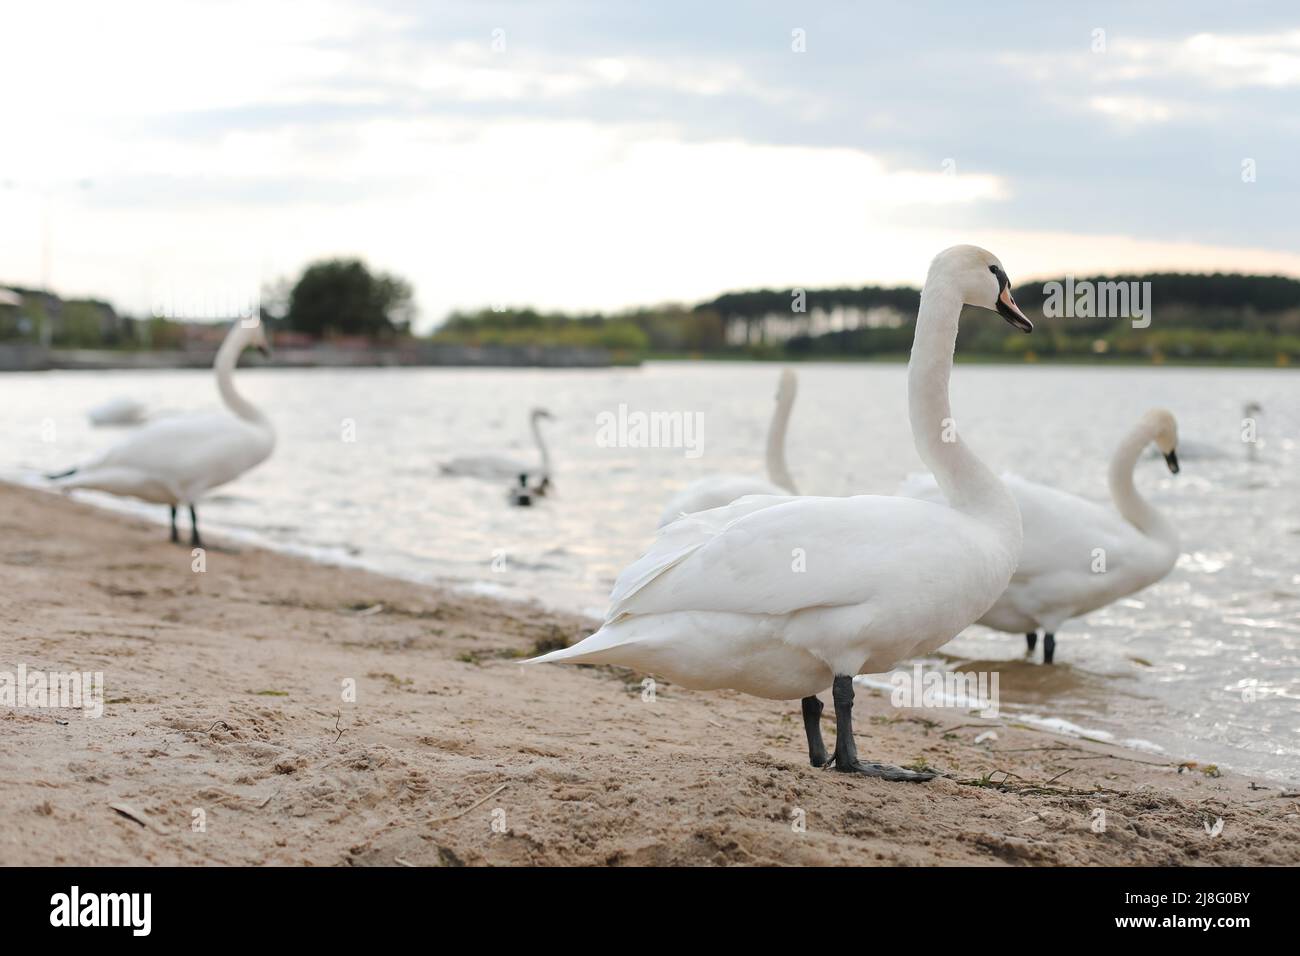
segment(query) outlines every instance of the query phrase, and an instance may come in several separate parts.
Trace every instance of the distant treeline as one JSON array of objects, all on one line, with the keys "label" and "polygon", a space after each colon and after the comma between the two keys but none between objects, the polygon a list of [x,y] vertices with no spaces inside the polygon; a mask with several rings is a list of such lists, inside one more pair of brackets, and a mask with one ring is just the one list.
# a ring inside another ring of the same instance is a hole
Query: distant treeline
[{"label": "distant treeline", "polygon": [[[865,286],[860,288],[768,289],[728,293],[693,306],[667,305],[611,314],[546,313],[527,308],[454,313],[432,334],[435,341],[458,344],[593,347],[608,349],[615,361],[635,361],[647,355],[786,358],[837,358],[905,355],[910,349],[920,290],[908,287]],[[1015,332],[990,313],[970,309],[957,339],[964,357],[1161,360],[1286,363],[1300,362],[1300,280],[1276,276],[1161,274],[1089,277],[1072,280],[1075,286],[1139,283],[1150,322],[1139,328],[1127,318],[1087,317],[1090,313],[1043,315],[1055,280],[1026,283],[1015,288],[1016,299],[1038,326],[1031,337]],[[412,287],[398,276],[372,271],[357,259],[312,262],[294,282],[284,280],[263,293],[263,314],[276,327],[314,338],[388,342],[409,337],[414,312]],[[147,349],[179,348],[196,338],[195,324],[154,317],[132,321],[98,300],[65,301],[39,290],[0,288],[0,340],[38,341],[64,347]]]},{"label": "distant treeline", "polygon": [[597,347],[609,349],[616,360],[641,358],[646,352],[667,353],[710,353],[724,350],[723,323],[718,314],[677,306],[666,306],[608,316],[596,313],[573,315],[558,313],[541,313],[528,309],[486,310],[470,313],[453,313],[432,338],[437,341],[465,344],[546,344]]},{"label": "distant treeline", "polygon": [[[387,344],[407,337],[414,314],[412,285],[399,276],[370,269],[363,261],[352,257],[311,262],[295,280],[283,279],[260,290],[260,315],[276,329],[297,333],[306,339],[325,340],[353,339],[363,344],[381,342]],[[47,291],[0,285],[0,341],[34,342],[58,348],[149,350],[183,349],[196,342],[206,348],[212,325],[225,323],[243,315],[207,313],[200,318],[159,314],[138,318],[118,314],[109,303],[94,299],[65,300]]]},{"label": "distant treeline", "polygon": [[[464,343],[555,343],[598,345],[628,352],[784,358],[833,358],[907,354],[920,295],[916,288],[867,286],[859,288],[807,289],[767,289],[728,293],[693,307],[669,306],[615,314],[542,314],[528,309],[453,314],[434,337]],[[1051,280],[1017,285],[1014,295],[1038,326],[1031,337],[1014,331],[990,313],[969,309],[958,334],[962,354],[1025,358],[1054,357],[1099,359],[1233,361],[1280,363],[1300,362],[1300,280],[1274,276],[1161,274],[1076,277],[1076,290],[1088,283],[1149,283],[1142,293],[1150,308],[1150,325],[1137,329],[1129,318],[1044,316]]]}]

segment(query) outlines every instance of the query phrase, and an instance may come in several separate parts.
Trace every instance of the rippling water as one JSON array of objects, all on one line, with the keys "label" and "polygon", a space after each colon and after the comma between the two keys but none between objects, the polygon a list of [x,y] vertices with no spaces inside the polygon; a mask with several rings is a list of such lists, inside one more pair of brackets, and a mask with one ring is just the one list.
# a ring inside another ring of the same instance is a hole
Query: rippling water
[{"label": "rippling water", "polygon": [[[199,508],[203,526],[264,544],[422,581],[437,581],[599,614],[616,572],[647,544],[666,498],[689,481],[713,471],[762,471],[762,448],[779,368],[745,363],[659,364],[616,370],[251,370],[238,372],[239,387],[272,417],[280,440],[273,458]],[[959,366],[953,378],[953,405],[965,439],[991,464],[1084,496],[1105,499],[1105,465],[1116,442],[1146,408],[1163,404],[1179,416],[1183,472],[1171,477],[1157,458],[1139,464],[1138,487],[1180,527],[1185,554],[1171,575],[1152,589],[1062,627],[1053,669],[1023,662],[1024,638],[973,627],[945,648],[945,661],[1000,670],[1002,707],[1026,719],[1058,720],[1207,762],[1283,779],[1300,780],[1300,373],[1284,370]],[[800,391],[790,427],[787,457],[801,491],[814,494],[890,493],[906,473],[920,468],[906,423],[903,365],[798,365]],[[0,424],[7,439],[0,474],[22,481],[88,457],[122,433],[88,426],[84,412],[99,401],[125,394],[169,410],[214,407],[217,400],[210,372],[13,374],[0,377]],[[439,476],[438,461],[473,453],[533,454],[525,417],[534,404],[557,415],[547,430],[556,467],[555,494],[530,510],[508,507],[504,484]],[[600,447],[596,416],[627,409],[703,413],[703,455],[691,460],[681,449]],[[1240,435],[1242,406],[1251,399],[1263,404],[1257,461],[1248,460]],[[163,520],[165,510],[89,494],[86,498]]]}]

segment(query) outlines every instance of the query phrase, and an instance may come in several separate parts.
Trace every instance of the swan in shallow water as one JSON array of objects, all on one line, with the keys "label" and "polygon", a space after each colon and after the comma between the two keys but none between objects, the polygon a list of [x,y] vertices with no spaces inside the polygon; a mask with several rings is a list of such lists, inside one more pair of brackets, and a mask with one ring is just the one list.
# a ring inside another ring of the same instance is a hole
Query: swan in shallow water
[{"label": "swan in shallow water", "polygon": [[87,413],[88,420],[95,427],[136,425],[145,421],[147,414],[145,406],[141,402],[126,396],[118,396],[92,407]]},{"label": "swan in shallow water", "polygon": [[[1263,407],[1256,401],[1250,400],[1243,405],[1237,431],[1237,440],[1246,446],[1246,457],[1253,462],[1258,459],[1258,449],[1262,443],[1258,437],[1259,419]],[[1179,441],[1178,456],[1181,461],[1201,461],[1220,460],[1231,457],[1234,453],[1231,449],[1211,442],[1183,437]],[[1160,453],[1158,448],[1152,447],[1147,451],[1146,457],[1153,459],[1158,458]]]},{"label": "swan in shallow water", "polygon": [[685,515],[720,507],[746,495],[767,495],[798,494],[787,467],[785,455],[785,436],[797,388],[796,375],[787,368],[780,376],[774,413],[769,426],[766,449],[767,481],[753,475],[725,474],[710,475],[697,480],[672,497],[660,517],[659,528]]},{"label": "swan in shallow water", "polygon": [[440,464],[440,470],[444,475],[472,477],[486,479],[516,479],[521,475],[536,476],[547,481],[548,487],[552,476],[549,454],[538,423],[543,420],[552,420],[554,416],[547,410],[535,407],[530,413],[530,429],[540,457],[539,465],[535,467],[519,460],[495,455],[460,457]]},{"label": "swan in shallow water", "polygon": [[235,390],[231,374],[243,349],[253,346],[269,356],[269,346],[261,323],[248,327],[237,319],[221,344],[214,363],[218,390],[228,412],[179,415],[157,420],[142,426],[94,461],[50,477],[60,489],[89,488],[171,506],[171,540],[179,541],[176,518],[177,506],[188,506],[191,519],[191,547],[201,547],[195,504],[206,491],[233,480],[269,457],[275,444],[274,429],[264,415]]},{"label": "swan in shallow water", "polygon": [[[937,649],[986,612],[1005,588],[1019,559],[1022,529],[1015,501],[1002,483],[960,439],[952,425],[948,388],[959,316],[964,303],[995,310],[1022,332],[1033,328],[1012,298],[1009,280],[994,255],[969,245],[942,251],[932,262],[922,292],[908,374],[909,419],[916,450],[937,476],[954,507],[887,496],[827,497],[749,496],[723,507],[686,516],[661,529],[652,547],[618,576],[603,627],[574,646],[535,658],[533,662],[612,663],[663,676],[690,689],[731,688],[770,699],[801,699],[811,764],[893,780],[924,781],[934,776],[859,759],[852,731],[853,675],[885,671],[901,660]],[[816,695],[831,686],[838,730],[833,755],[828,759],[820,728],[821,702]]]},{"label": "swan in shallow water", "polygon": [[[1005,592],[979,622],[1000,631],[1025,634],[1029,653],[1035,650],[1038,629],[1044,631],[1044,663],[1053,664],[1057,629],[1068,619],[1083,615],[1134,593],[1166,577],[1181,552],[1176,528],[1138,494],[1133,481],[1134,465],[1145,447],[1153,443],[1164,457],[1171,472],[1179,472],[1177,426],[1173,415],[1162,408],[1148,411],[1120,443],[1110,463],[1109,486],[1115,509],[1008,474],[1002,478],[1015,496],[1022,515],[1024,542],[1020,563]],[[910,476],[898,493],[934,502],[944,502],[944,497],[931,475]]]}]

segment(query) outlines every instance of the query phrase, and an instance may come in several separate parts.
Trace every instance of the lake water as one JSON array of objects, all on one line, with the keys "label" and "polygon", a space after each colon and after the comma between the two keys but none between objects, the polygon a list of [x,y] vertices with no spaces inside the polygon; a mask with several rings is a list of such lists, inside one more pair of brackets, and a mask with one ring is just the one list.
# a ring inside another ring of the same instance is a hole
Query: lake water
[{"label": "lake water", "polygon": [[[202,528],[256,543],[422,581],[437,582],[599,614],[615,576],[652,538],[657,517],[672,491],[715,470],[758,473],[779,367],[752,363],[653,363],[636,370],[240,370],[238,386],[274,420],[279,442],[273,458],[199,507]],[[1180,527],[1185,552],[1171,576],[1149,590],[1061,628],[1055,668],[1024,662],[1024,638],[973,627],[946,647],[938,665],[999,670],[1003,712],[1030,721],[1054,722],[1273,779],[1300,780],[1300,371],[974,365],[953,372],[953,406],[965,438],[991,466],[1104,501],[1106,463],[1117,441],[1147,407],[1166,405],[1181,422],[1183,473],[1172,477],[1158,458],[1139,464],[1138,487]],[[902,364],[797,365],[800,389],[790,427],[787,458],[802,492],[815,494],[890,493],[908,472],[921,468],[908,433]],[[211,408],[218,402],[210,372],[17,373],[0,377],[0,425],[6,438],[0,476],[27,482],[91,456],[122,433],[88,426],[84,412],[103,400],[126,394],[161,409]],[[525,415],[536,404],[556,415],[546,430],[555,462],[555,493],[531,509],[508,507],[505,483],[439,476],[438,462],[458,455],[504,452],[533,457]],[[622,405],[629,411],[682,411],[702,414],[702,455],[691,459],[682,449],[605,447],[597,440],[599,416]],[[1240,435],[1243,404],[1251,399],[1262,404],[1257,460],[1249,460]],[[86,499],[165,521],[165,509],[85,493]]]}]

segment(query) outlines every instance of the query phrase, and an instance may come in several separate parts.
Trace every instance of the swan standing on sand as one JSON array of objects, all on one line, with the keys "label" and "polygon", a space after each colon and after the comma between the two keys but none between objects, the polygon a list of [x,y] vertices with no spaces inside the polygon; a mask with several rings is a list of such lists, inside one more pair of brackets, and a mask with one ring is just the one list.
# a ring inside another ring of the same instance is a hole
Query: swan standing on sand
[{"label": "swan standing on sand", "polygon": [[463,476],[487,479],[506,479],[515,480],[521,475],[536,475],[548,483],[552,476],[550,458],[539,427],[540,420],[552,420],[554,416],[547,410],[535,407],[530,414],[530,428],[540,456],[540,468],[535,469],[527,463],[501,456],[473,456],[457,458],[441,464],[440,469],[443,474],[451,476]]},{"label": "swan standing on sand", "polygon": [[[1038,629],[1044,630],[1044,663],[1053,664],[1056,630],[1065,622],[1134,593],[1166,577],[1180,554],[1179,536],[1173,526],[1137,492],[1133,479],[1134,465],[1146,445],[1154,443],[1164,457],[1171,472],[1178,473],[1177,426],[1173,415],[1162,408],[1148,411],[1118,446],[1110,463],[1109,487],[1116,510],[1015,476],[1002,477],[1015,496],[1022,515],[1024,542],[1020,563],[1006,591],[978,623],[1008,633],[1025,633],[1029,654],[1035,650]],[[910,477],[898,493],[942,504],[944,497],[930,475]]]},{"label": "swan standing on sand", "polygon": [[206,491],[229,482],[264,461],[274,449],[275,434],[267,418],[235,390],[231,375],[240,355],[247,346],[257,348],[266,356],[271,352],[261,323],[248,327],[236,319],[221,345],[214,362],[218,391],[229,413],[207,413],[169,417],[144,425],[93,462],[50,477],[60,489],[89,488],[171,506],[171,541],[179,541],[176,523],[177,506],[188,506],[191,519],[191,547],[201,547],[195,504]]},{"label": "swan standing on sand", "polygon": [[658,526],[663,527],[682,516],[723,506],[745,495],[769,495],[798,494],[787,467],[785,455],[785,438],[792,407],[797,391],[797,381],[794,373],[788,368],[781,373],[776,399],[777,403],[769,427],[766,450],[767,481],[751,475],[723,474],[707,476],[692,483],[672,498],[661,515]]},{"label": "swan standing on sand", "polygon": [[[1007,277],[994,255],[973,246],[957,246],[940,253],[932,263],[922,292],[908,374],[909,417],[916,449],[937,476],[954,507],[898,497],[866,496],[843,498],[755,496],[680,519],[662,529],[650,550],[618,576],[603,627],[576,645],[535,658],[534,662],[608,663],[662,675],[691,689],[731,688],[770,699],[801,699],[811,764],[897,781],[924,781],[934,776],[858,759],[852,725],[853,675],[887,670],[901,659],[935,650],[987,611],[1005,588],[1020,557],[1021,520],[1011,493],[955,434],[947,389],[962,304],[994,309],[1025,333],[1033,327],[1014,302]],[[837,729],[834,753],[828,760],[820,726],[822,704],[815,694],[832,686]]]}]

